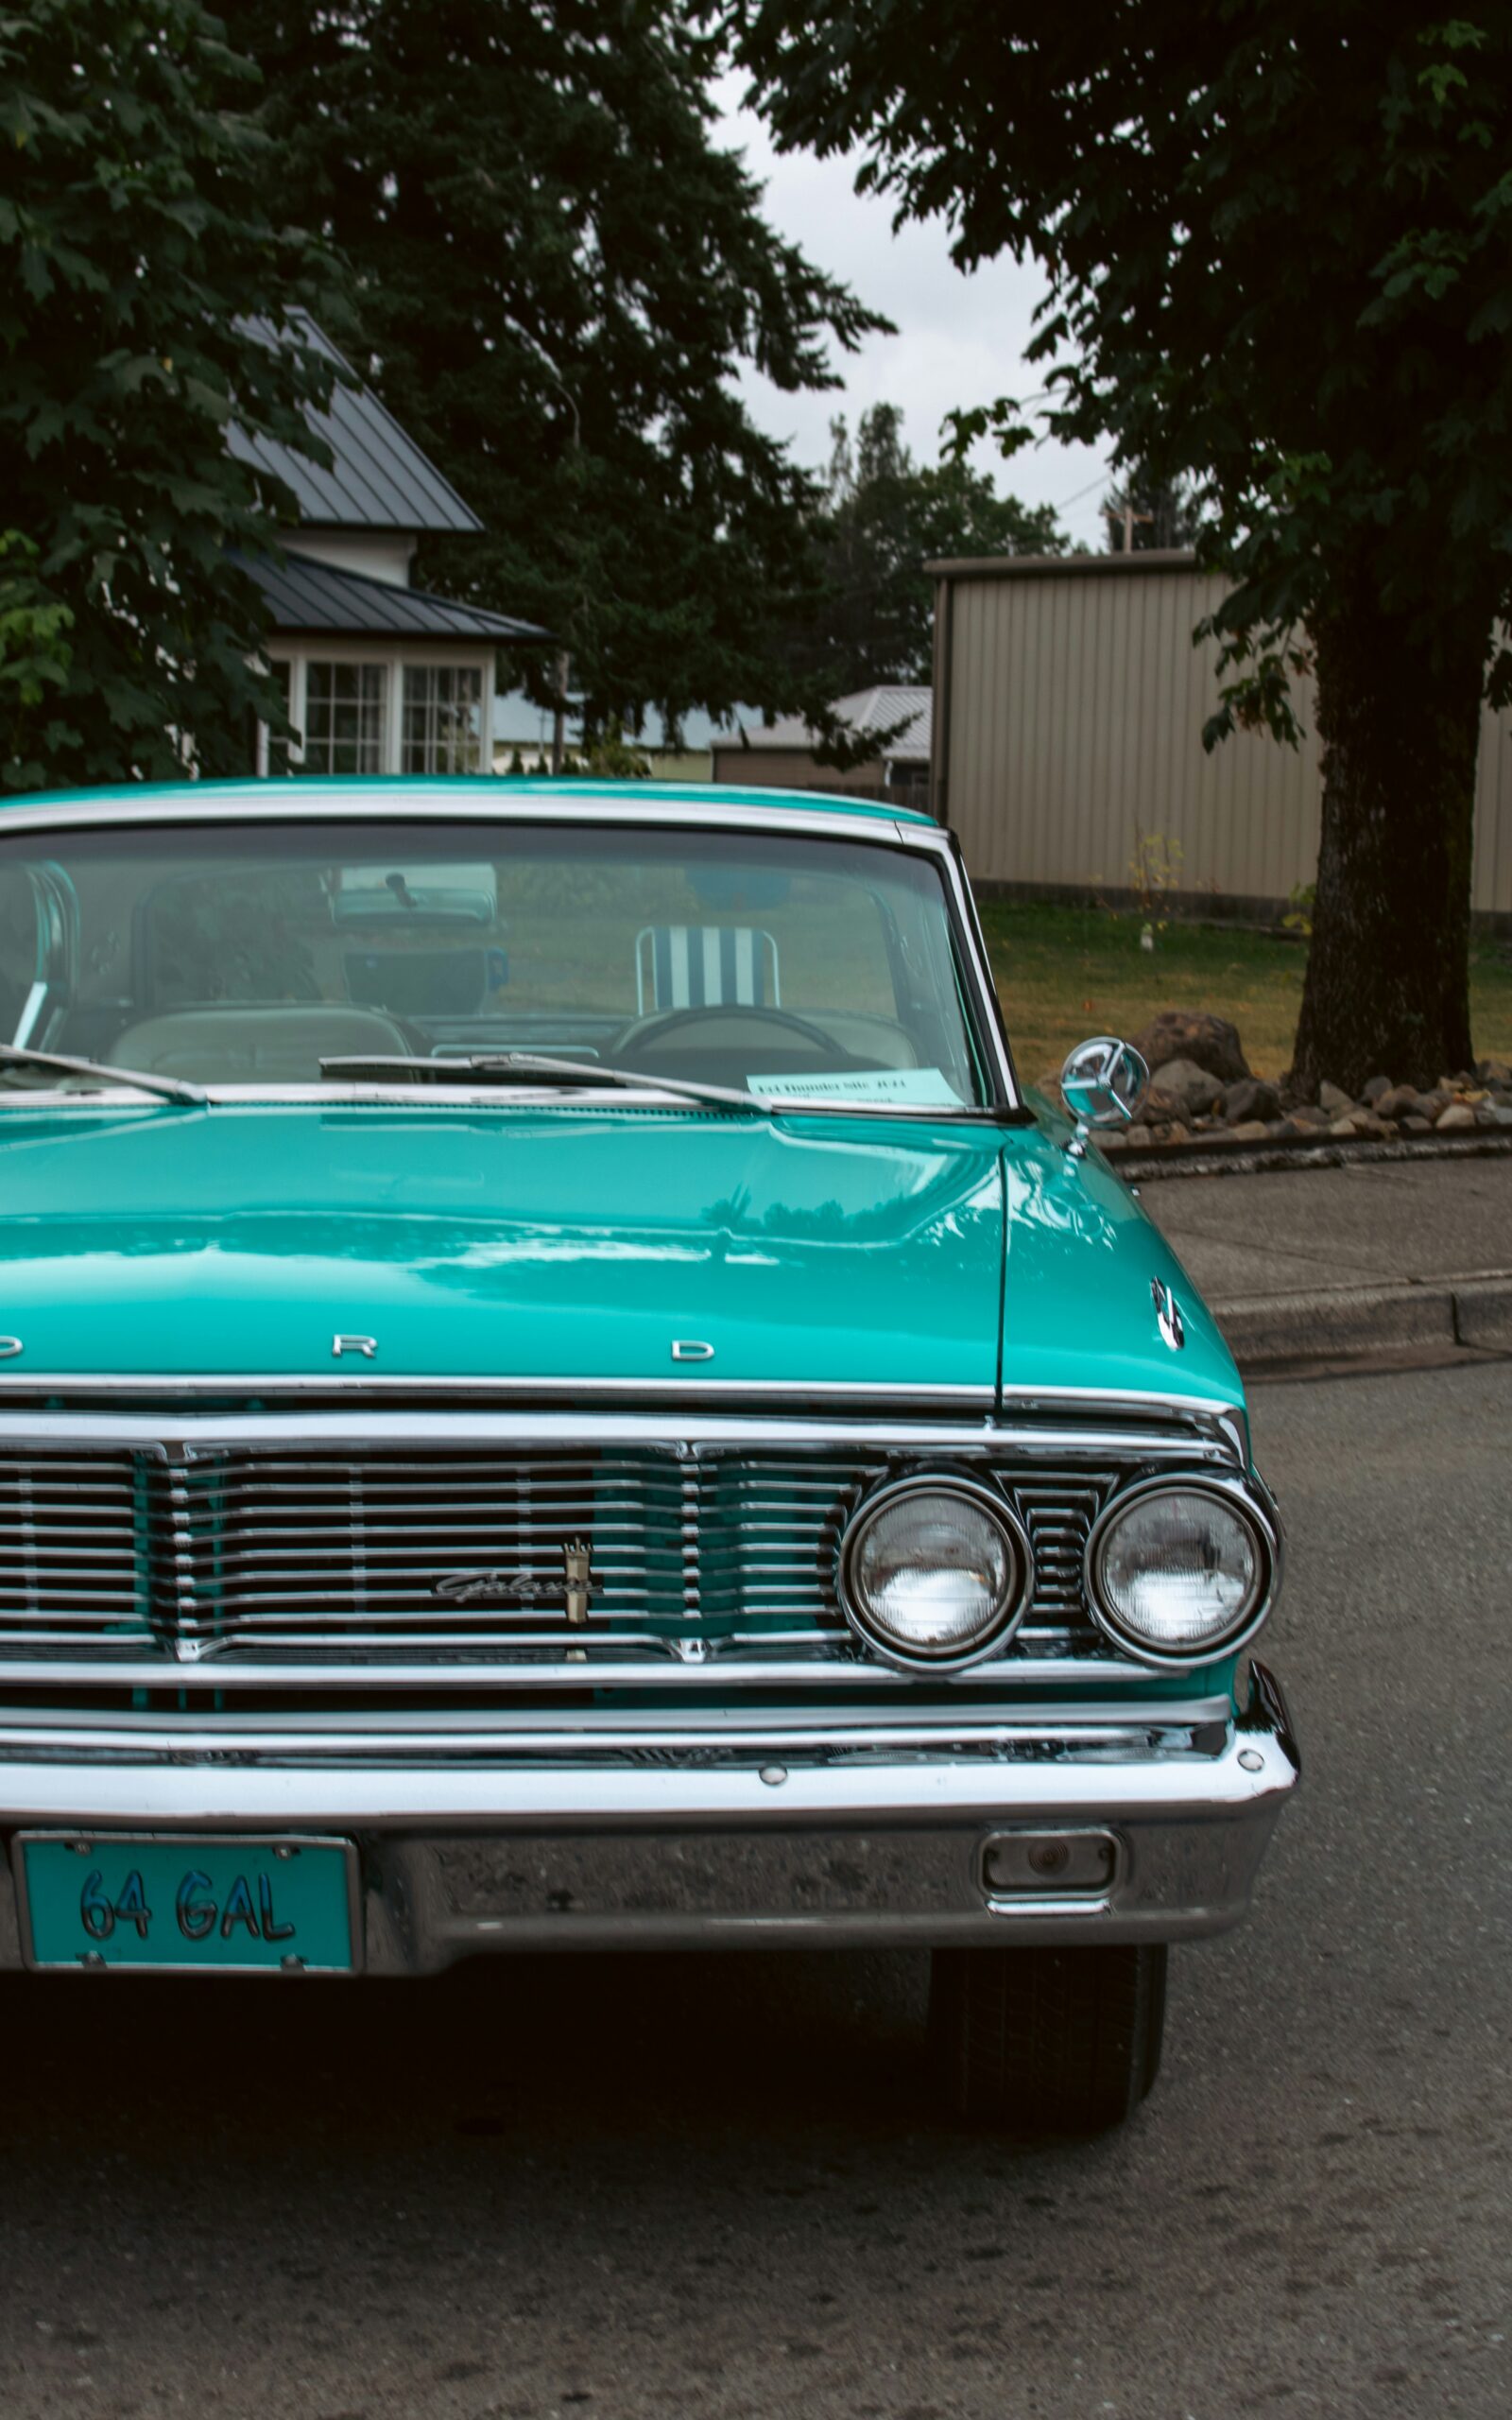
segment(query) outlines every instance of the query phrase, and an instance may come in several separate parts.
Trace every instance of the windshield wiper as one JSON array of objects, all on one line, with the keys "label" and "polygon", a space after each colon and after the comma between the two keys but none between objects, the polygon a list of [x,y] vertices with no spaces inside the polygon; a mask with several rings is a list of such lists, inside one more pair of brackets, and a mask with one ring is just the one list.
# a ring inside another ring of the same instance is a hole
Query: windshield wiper
[{"label": "windshield wiper", "polygon": [[9,1044],[0,1044],[0,1073],[8,1066],[30,1067],[96,1080],[102,1082],[195,1105],[204,1105],[210,1097],[204,1089],[190,1081],[75,1057],[56,1054]]},{"label": "windshield wiper", "polygon": [[358,1081],[398,1080],[419,1082],[458,1080],[462,1072],[492,1081],[527,1083],[541,1078],[569,1078],[576,1084],[657,1093],[703,1104],[769,1115],[781,1105],[765,1103],[757,1096],[731,1088],[609,1067],[598,1062],[582,1062],[517,1051],[447,1059],[348,1057],[320,1059],[322,1078]]}]

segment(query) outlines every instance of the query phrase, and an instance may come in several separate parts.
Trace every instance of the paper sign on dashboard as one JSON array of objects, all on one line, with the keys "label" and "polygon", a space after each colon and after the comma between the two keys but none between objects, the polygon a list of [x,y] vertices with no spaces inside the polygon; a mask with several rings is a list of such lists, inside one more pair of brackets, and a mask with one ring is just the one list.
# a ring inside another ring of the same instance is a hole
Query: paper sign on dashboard
[{"label": "paper sign on dashboard", "polygon": [[961,1098],[937,1068],[868,1070],[852,1073],[747,1075],[747,1083],[753,1094],[787,1100],[809,1098],[821,1101],[892,1102],[905,1105],[962,1107]]}]

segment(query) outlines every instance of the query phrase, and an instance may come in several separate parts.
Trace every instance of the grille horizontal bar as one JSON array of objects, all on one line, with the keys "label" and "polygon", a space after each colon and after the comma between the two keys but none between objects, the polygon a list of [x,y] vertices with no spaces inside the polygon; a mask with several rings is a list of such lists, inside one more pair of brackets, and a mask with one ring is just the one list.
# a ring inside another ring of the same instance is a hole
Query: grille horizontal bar
[{"label": "grille horizontal bar", "polygon": [[[0,1455],[0,1658],[66,1668],[82,1656],[163,1669],[210,1659],[232,1685],[237,1668],[272,1657],[309,1668],[370,1659],[414,1666],[417,1686],[442,1685],[455,1660],[508,1666],[536,1654],[592,1663],[763,1653],[850,1657],[852,1643],[835,1594],[839,1540],[858,1502],[901,1467],[884,1450],[577,1445],[537,1452],[447,1446],[282,1451],[258,1444]],[[1004,1466],[984,1473],[1016,1504],[1034,1546],[1037,1588],[1018,1639],[1057,1653],[1094,1639],[1083,1596],[1082,1564],[1089,1530],[1123,1473]]]}]

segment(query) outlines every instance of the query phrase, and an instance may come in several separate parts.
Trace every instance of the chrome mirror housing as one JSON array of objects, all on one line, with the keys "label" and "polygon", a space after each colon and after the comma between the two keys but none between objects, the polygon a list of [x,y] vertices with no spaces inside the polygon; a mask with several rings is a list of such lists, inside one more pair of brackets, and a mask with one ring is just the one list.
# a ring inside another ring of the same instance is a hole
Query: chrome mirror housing
[{"label": "chrome mirror housing", "polygon": [[1150,1073],[1142,1056],[1132,1046],[1115,1037],[1104,1036],[1086,1041],[1069,1053],[1060,1075],[1060,1090],[1076,1130],[1065,1148],[1073,1157],[1084,1157],[1089,1134],[1092,1129],[1117,1129],[1133,1122],[1147,1095]]}]

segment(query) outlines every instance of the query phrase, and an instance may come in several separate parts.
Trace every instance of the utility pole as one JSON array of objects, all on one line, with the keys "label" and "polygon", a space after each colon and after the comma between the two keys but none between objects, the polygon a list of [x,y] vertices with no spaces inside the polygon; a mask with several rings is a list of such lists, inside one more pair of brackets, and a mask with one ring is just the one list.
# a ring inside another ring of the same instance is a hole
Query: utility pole
[{"label": "utility pole", "polygon": [[1128,553],[1133,551],[1133,532],[1135,525],[1153,523],[1154,513],[1136,511],[1131,501],[1126,496],[1121,514],[1124,534],[1122,551]]}]

